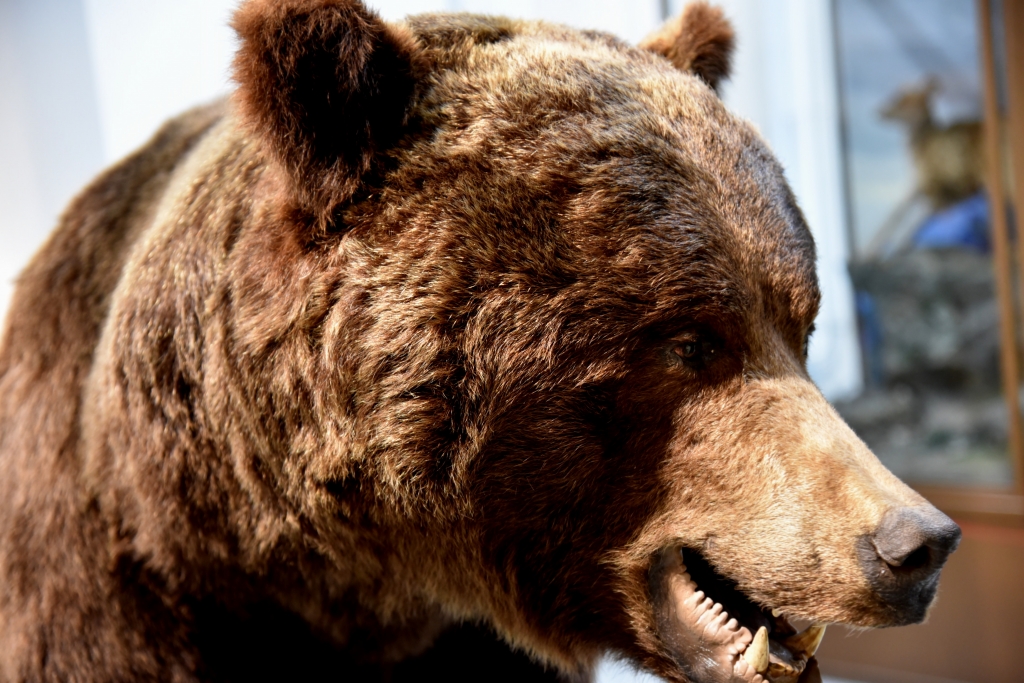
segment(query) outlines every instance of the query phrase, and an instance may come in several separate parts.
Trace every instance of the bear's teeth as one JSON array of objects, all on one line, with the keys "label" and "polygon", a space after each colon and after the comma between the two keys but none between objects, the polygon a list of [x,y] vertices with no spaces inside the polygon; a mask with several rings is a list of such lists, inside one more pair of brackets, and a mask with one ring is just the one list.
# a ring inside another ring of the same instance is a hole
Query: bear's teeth
[{"label": "bear's teeth", "polygon": [[769,665],[768,638],[767,629],[762,625],[758,630],[753,639],[744,652],[742,657],[759,673],[765,673]]},{"label": "bear's teeth", "polygon": [[778,608],[773,608],[771,611],[773,617],[777,618],[781,616],[782,614],[782,610]]},{"label": "bear's teeth", "polygon": [[827,624],[816,623],[801,632],[789,637],[782,642],[791,652],[797,655],[802,655],[809,659],[813,656],[820,645],[826,629]]},{"label": "bear's teeth", "polygon": [[740,658],[736,662],[733,667],[735,677],[748,683],[764,683],[764,677],[755,671],[744,659]]}]

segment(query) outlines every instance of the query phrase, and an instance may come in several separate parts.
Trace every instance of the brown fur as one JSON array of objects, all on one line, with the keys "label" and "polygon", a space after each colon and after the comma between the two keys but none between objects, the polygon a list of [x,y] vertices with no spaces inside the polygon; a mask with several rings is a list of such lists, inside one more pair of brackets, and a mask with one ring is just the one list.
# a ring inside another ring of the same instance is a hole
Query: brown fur
[{"label": "brown fur", "polygon": [[[422,680],[432,661],[473,681],[527,668],[516,679],[586,678],[602,651],[623,654],[671,681],[689,680],[688,653],[675,650],[656,623],[656,556],[671,547],[697,548],[754,599],[798,616],[871,626],[906,622],[908,613],[869,586],[856,551],[890,507],[925,503],[888,473],[839,419],[808,379],[801,350],[819,304],[812,240],[777,164],[752,128],[731,116],[707,85],[653,54],[608,37],[539,23],[449,15],[413,17],[405,27],[388,27],[354,1],[252,1],[239,10],[238,93],[233,103],[197,110],[172,122],[140,152],[101,176],[71,205],[51,239],[20,278],[0,354],[0,681],[246,680],[335,674],[358,680]],[[716,340],[716,357],[704,366],[682,363],[672,351],[692,339]],[[486,671],[468,666],[477,651],[490,653]]]},{"label": "brown fur", "polygon": [[692,72],[716,90],[723,79],[727,78],[731,68],[731,60],[735,42],[734,32],[721,10],[702,1],[690,3],[679,17],[666,23],[662,28],[646,38],[640,46],[663,56],[679,69]]},{"label": "brown fur", "polygon": [[245,4],[235,16],[233,24],[242,42],[234,64],[239,87],[236,96],[242,119],[248,123],[251,134],[262,142],[268,155],[281,163],[291,177],[294,195],[302,205],[326,221],[334,207],[350,198],[373,167],[377,152],[390,146],[399,135],[414,85],[418,51],[413,38],[405,31],[387,25],[355,0],[314,0],[284,3],[262,0]]}]

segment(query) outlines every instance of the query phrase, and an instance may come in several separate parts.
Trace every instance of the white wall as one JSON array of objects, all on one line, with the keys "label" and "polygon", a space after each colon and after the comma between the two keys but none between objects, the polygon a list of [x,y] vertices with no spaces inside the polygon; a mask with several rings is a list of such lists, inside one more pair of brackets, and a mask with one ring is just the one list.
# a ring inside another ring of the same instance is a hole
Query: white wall
[{"label": "white wall", "polygon": [[16,275],[49,232],[69,198],[102,167],[103,160],[99,137],[99,126],[84,16],[79,0],[0,0],[0,316],[6,309]]},{"label": "white wall", "polygon": [[0,122],[0,226],[3,242],[0,252],[0,311],[9,298],[14,274],[29,256],[37,243],[33,228],[42,224],[44,212],[41,185],[33,148],[31,121],[32,115],[31,99],[27,91],[26,74],[20,63],[22,56],[17,39],[18,20],[15,3],[0,3]]},{"label": "white wall", "polygon": [[191,106],[216,98],[230,89],[230,62],[235,49],[235,36],[228,23],[238,0],[174,0],[170,2],[140,2],[136,0],[84,0],[94,77],[102,130],[105,160],[111,162],[124,156],[145,142],[167,118]]}]

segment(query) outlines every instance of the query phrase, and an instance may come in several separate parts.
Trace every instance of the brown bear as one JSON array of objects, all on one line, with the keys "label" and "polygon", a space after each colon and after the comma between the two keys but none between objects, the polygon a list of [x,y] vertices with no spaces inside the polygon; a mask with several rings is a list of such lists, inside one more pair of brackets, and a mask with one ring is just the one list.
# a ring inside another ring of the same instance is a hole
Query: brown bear
[{"label": "brown bear", "polygon": [[[670,681],[808,681],[816,678],[813,654],[826,622],[883,627],[921,621],[935,593],[939,570],[959,539],[959,528],[888,472],[844,424],[808,378],[804,356],[819,300],[812,238],[775,159],[752,127],[728,113],[713,88],[727,72],[733,33],[718,11],[697,3],[637,48],[601,33],[499,18],[437,14],[388,25],[356,0],[249,0],[233,20],[240,38],[234,98],[171,120],[144,148],[102,175],[78,197],[18,283],[0,353],[0,682],[37,681],[468,680],[587,680],[603,653],[624,658]],[[815,622],[798,634],[793,618]]]}]

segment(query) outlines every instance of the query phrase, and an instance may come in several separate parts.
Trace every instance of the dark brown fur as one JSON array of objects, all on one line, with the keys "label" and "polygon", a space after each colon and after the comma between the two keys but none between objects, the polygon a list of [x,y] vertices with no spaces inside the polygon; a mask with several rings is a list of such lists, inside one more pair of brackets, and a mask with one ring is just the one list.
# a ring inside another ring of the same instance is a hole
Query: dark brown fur
[{"label": "dark brown fur", "polygon": [[366,174],[372,171],[377,154],[393,144],[405,122],[406,108],[413,91],[418,53],[413,38],[404,31],[387,25],[355,0],[340,0],[279,3],[269,0],[246,3],[235,16],[234,26],[242,43],[234,64],[239,87],[236,96],[243,121],[247,121],[253,136],[262,141],[266,154],[280,162],[292,178],[292,190],[302,206],[327,221],[334,207],[352,197]]},{"label": "dark brown fur", "polygon": [[664,27],[644,40],[640,46],[662,55],[681,70],[691,72],[700,77],[714,89],[718,90],[721,81],[728,77],[731,67],[731,58],[735,43],[734,32],[720,9],[701,1],[690,3],[679,17],[666,23]]},{"label": "dark brown fur", "polygon": [[[801,350],[819,304],[812,240],[778,166],[755,132],[729,114],[706,84],[657,55],[608,38],[539,23],[445,15],[412,18],[406,28],[388,27],[355,1],[254,1],[239,11],[238,93],[233,103],[197,110],[172,122],[140,152],[103,175],[70,206],[55,234],[20,278],[0,356],[0,681],[244,680],[340,674],[359,680],[421,680],[434,664],[472,679],[586,677],[601,652],[625,655],[672,681],[688,680],[686,659],[659,630],[652,592],[657,554],[676,545],[699,548],[755,599],[798,616],[868,625],[897,624],[907,616],[868,587],[854,549],[892,504],[924,504],[876,463],[808,381]],[[696,334],[720,340],[720,356],[706,367],[682,365],[671,351]],[[475,652],[495,652],[486,672],[469,665]]]}]

